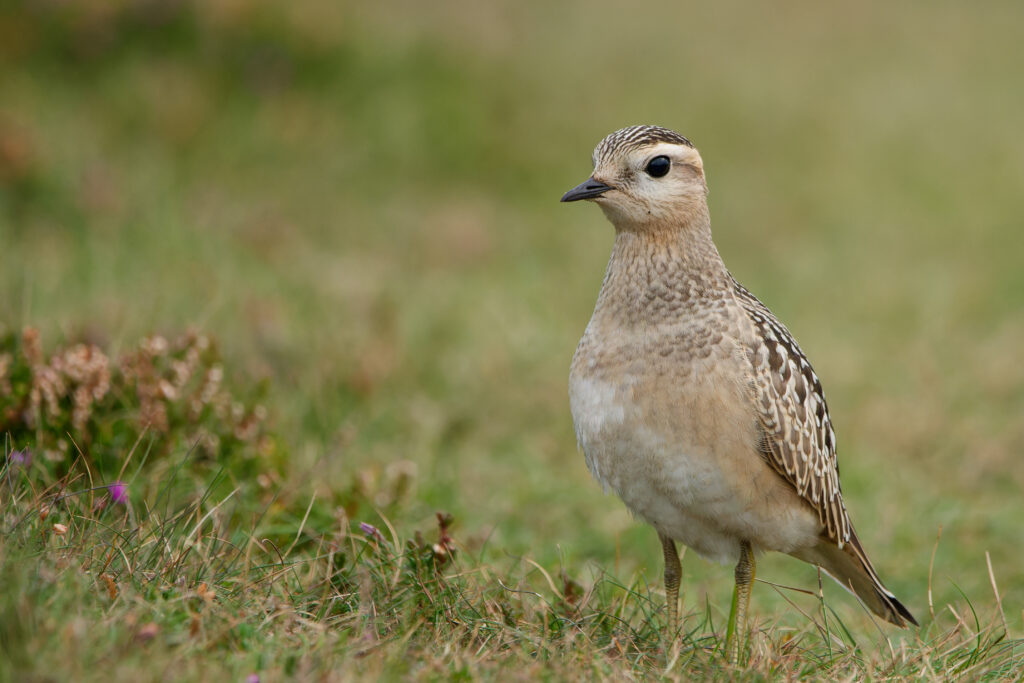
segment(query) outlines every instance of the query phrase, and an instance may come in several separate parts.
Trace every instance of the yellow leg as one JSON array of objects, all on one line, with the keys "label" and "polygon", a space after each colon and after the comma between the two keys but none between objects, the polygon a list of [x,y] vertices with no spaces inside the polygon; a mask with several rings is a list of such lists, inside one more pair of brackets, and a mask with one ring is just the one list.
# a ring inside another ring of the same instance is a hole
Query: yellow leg
[{"label": "yellow leg", "polygon": [[746,620],[752,585],[756,570],[756,563],[751,546],[748,541],[742,541],[740,557],[735,569],[735,586],[726,637],[726,646],[731,664],[738,664],[741,646],[746,634]]},{"label": "yellow leg", "polygon": [[674,540],[666,536],[658,534],[663,547],[665,566],[664,573],[668,618],[668,633],[671,642],[675,642],[678,635],[678,598],[681,575],[681,566]]}]

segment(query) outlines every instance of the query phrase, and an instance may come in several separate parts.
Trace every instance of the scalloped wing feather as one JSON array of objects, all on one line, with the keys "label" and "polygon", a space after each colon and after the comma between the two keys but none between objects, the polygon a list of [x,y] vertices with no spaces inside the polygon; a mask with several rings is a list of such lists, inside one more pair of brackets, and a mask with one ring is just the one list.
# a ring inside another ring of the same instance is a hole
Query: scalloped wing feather
[{"label": "scalloped wing feather", "polygon": [[751,383],[764,437],[761,450],[770,465],[794,487],[816,510],[829,538],[841,548],[851,540],[852,528],[841,495],[835,437],[821,385],[808,360],[790,333],[760,301],[737,282],[735,286],[738,301],[748,315],[757,333],[757,341],[746,350],[754,372]]}]

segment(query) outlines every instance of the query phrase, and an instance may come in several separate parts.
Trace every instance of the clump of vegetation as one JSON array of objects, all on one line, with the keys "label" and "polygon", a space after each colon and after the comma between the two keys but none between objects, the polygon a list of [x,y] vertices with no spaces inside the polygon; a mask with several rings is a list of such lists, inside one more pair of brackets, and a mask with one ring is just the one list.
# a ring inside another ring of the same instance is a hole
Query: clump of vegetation
[{"label": "clump of vegetation", "polygon": [[117,471],[125,455],[147,434],[154,436],[155,455],[166,455],[184,448],[191,449],[202,459],[217,461],[232,460],[232,467],[241,467],[271,452],[274,441],[265,429],[266,409],[258,403],[243,400],[224,386],[224,369],[215,345],[206,335],[191,331],[170,340],[158,335],[146,337],[133,348],[113,358],[94,344],[76,343],[45,354],[38,330],[28,327],[20,334],[8,333],[0,337],[0,434],[7,436],[9,448],[58,471],[66,473],[72,460],[80,455],[102,471]]},{"label": "clump of vegetation", "polygon": [[[212,486],[180,499],[161,488],[148,500],[132,500],[116,487],[91,488],[84,472],[70,473],[55,481],[23,467],[12,452],[0,464],[0,580],[7,588],[0,600],[0,673],[94,679],[110,647],[117,648],[117,668],[123,671],[173,670],[185,677],[221,672],[245,679],[336,675],[427,675],[500,673],[513,662],[530,676],[551,668],[570,676],[578,670],[643,672],[663,665],[666,655],[656,597],[641,577],[626,586],[603,574],[585,586],[564,570],[556,577],[530,558],[513,558],[503,568],[475,558],[455,536],[453,516],[438,512],[431,530],[406,535],[383,516],[370,521],[352,520],[338,507],[335,518],[312,529],[311,502],[289,542],[274,531],[290,513],[279,509],[246,526],[228,504],[232,494],[216,500]],[[717,662],[719,644],[708,616],[697,614],[674,657],[707,663]],[[58,650],[75,654],[54,664],[38,657],[39,652]],[[192,655],[209,652],[231,653],[228,659]],[[55,610],[69,616],[58,622],[49,617]],[[104,647],[96,647],[95,633],[103,633]]]}]

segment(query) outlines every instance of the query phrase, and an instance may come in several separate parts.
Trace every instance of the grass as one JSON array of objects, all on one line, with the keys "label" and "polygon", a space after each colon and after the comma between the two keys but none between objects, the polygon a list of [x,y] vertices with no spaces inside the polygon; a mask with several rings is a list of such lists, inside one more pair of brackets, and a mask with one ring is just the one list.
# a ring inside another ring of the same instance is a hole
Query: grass
[{"label": "grass", "polygon": [[[678,646],[664,647],[662,597],[642,576],[625,583],[597,568],[577,580],[565,565],[556,573],[524,555],[485,560],[485,550],[468,548],[453,537],[452,517],[438,514],[434,527],[405,538],[387,518],[354,526],[341,510],[333,524],[310,524],[313,499],[300,519],[288,519],[273,495],[251,511],[242,500],[255,497],[241,486],[217,499],[219,474],[207,487],[184,493],[169,483],[149,500],[134,494],[117,502],[107,488],[70,474],[47,489],[36,489],[31,471],[9,464],[0,474],[4,499],[0,570],[6,588],[0,611],[6,675],[52,679],[217,678],[259,675],[266,679],[338,677],[478,678],[494,676],[579,678],[637,676],[669,671],[687,678],[758,677],[1016,677],[1024,644],[1006,638],[1006,628],[996,620],[981,622],[970,601],[933,620],[915,642],[893,643],[882,633],[855,635],[830,605],[786,588],[779,590],[805,618],[801,627],[789,628],[760,620],[752,633],[747,669],[725,665],[721,617],[709,604],[686,615]],[[187,469],[188,452],[174,474]]]},{"label": "grass", "polygon": [[[231,402],[267,410],[259,438],[231,441],[231,420],[173,412],[165,431],[148,428],[135,384],[109,394],[76,427],[70,398],[47,427],[3,424],[0,678],[338,677],[489,678],[737,677],[717,655],[732,571],[684,557],[684,628],[678,658],[662,649],[661,556],[654,536],[592,482],[575,448],[565,393],[568,360],[592,307],[612,235],[595,209],[558,206],[557,197],[587,174],[589,150],[606,132],[637,121],[667,124],[694,139],[707,162],[716,239],[732,271],[787,321],[823,378],[837,429],[846,503],[883,579],[925,624],[919,634],[877,628],[852,599],[807,568],[783,556],[762,559],[758,577],[803,591],[755,586],[749,677],[1020,678],[1024,593],[1020,442],[1024,434],[1024,366],[1014,362],[1024,338],[1024,280],[1017,240],[1024,138],[1019,135],[1019,5],[1006,1],[968,10],[957,4],[752,7],[732,1],[707,7],[654,2],[644,13],[609,3],[376,4],[372,9],[317,3],[51,5],[16,2],[0,12],[0,334],[15,359],[23,328],[38,328],[45,360],[86,343],[117,363],[155,334],[176,341],[191,328],[212,340]],[[455,555],[437,568],[438,511],[452,514]],[[108,500],[115,480],[129,485],[126,506]],[[9,457],[27,447],[35,456],[27,469]]]}]

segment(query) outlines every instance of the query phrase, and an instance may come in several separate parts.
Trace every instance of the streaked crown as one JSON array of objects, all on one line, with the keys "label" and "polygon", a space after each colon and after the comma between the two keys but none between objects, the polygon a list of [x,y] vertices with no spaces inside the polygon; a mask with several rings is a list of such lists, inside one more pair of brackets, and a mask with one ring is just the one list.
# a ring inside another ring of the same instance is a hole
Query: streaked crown
[{"label": "streaked crown", "polygon": [[684,145],[693,149],[693,144],[685,137],[667,128],[649,125],[635,125],[618,130],[610,134],[599,143],[594,152],[593,159],[595,167],[615,156],[624,154],[635,149],[661,142]]}]

